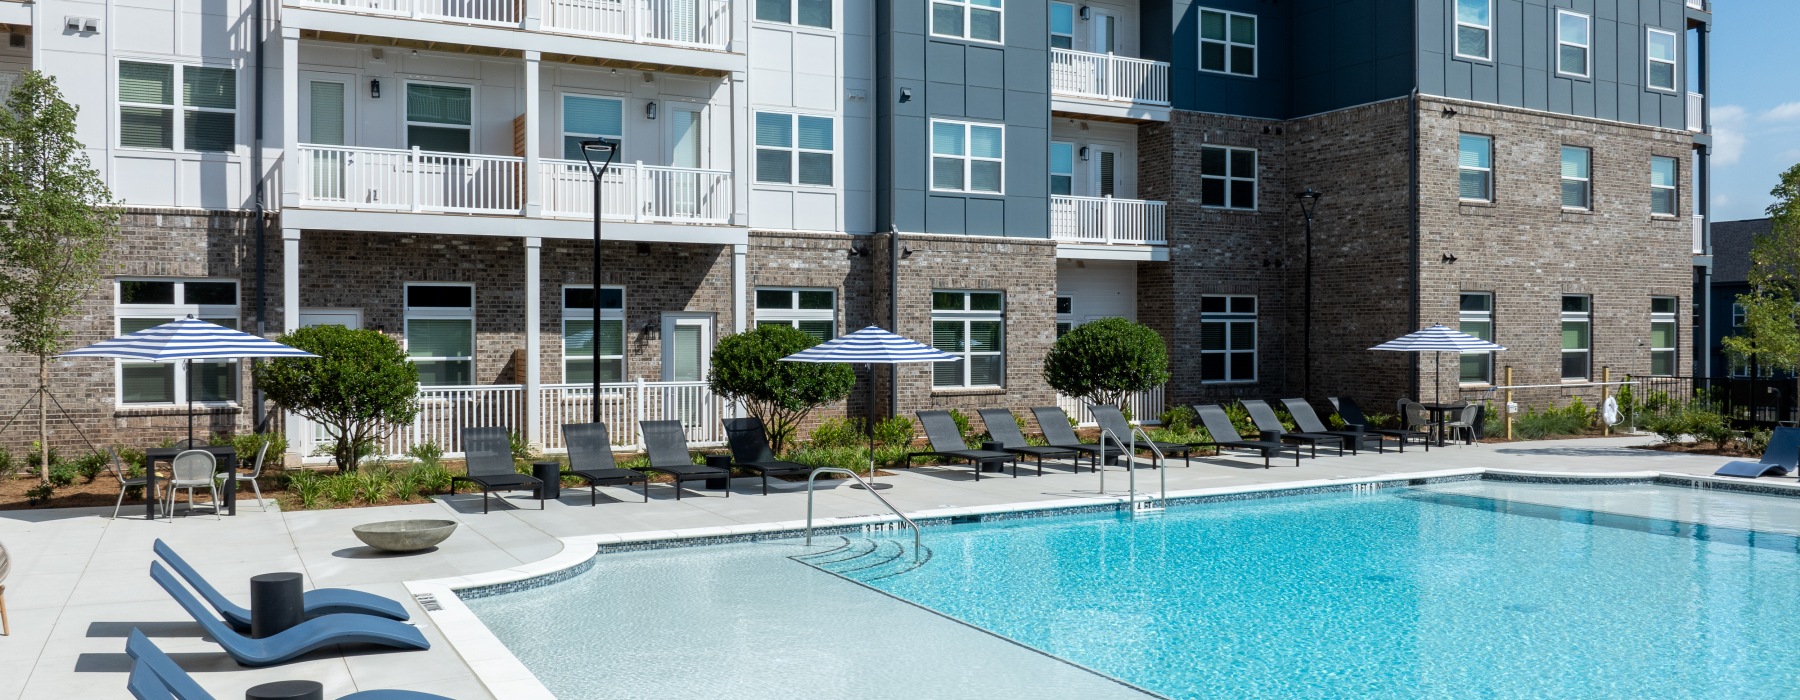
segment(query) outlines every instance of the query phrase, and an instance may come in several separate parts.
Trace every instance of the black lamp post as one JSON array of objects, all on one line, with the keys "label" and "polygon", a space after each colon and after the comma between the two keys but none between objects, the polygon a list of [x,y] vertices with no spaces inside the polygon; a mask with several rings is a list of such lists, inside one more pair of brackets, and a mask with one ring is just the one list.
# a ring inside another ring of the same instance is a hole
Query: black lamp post
[{"label": "black lamp post", "polygon": [[1312,399],[1311,382],[1313,372],[1312,357],[1313,295],[1312,224],[1317,203],[1322,194],[1309,187],[1303,191],[1294,194],[1300,205],[1304,216],[1305,226],[1305,260],[1304,325],[1303,396],[1308,400]]},{"label": "black lamp post", "polygon": [[[582,154],[593,176],[594,194],[592,279],[593,283],[592,367],[592,423],[601,423],[600,405],[601,381],[599,369],[600,346],[601,340],[600,325],[602,313],[601,256],[602,226],[602,178],[616,157],[619,147],[619,141],[614,139],[597,138],[579,142]],[[606,160],[596,167],[591,155],[594,150],[606,153]]]}]

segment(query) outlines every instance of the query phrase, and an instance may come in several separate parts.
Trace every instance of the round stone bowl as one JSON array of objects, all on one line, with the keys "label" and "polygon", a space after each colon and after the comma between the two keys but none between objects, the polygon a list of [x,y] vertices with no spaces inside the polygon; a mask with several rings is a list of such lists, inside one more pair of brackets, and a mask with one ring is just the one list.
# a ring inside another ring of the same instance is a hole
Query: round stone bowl
[{"label": "round stone bowl", "polygon": [[434,547],[449,537],[457,527],[457,522],[445,520],[398,520],[365,524],[354,527],[353,532],[357,538],[370,547],[383,551],[402,553],[422,551]]}]

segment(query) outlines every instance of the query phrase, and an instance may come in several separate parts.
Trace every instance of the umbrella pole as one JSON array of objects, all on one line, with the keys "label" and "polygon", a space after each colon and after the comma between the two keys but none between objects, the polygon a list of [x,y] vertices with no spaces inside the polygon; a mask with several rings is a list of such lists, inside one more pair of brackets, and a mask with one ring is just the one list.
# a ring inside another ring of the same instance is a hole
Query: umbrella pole
[{"label": "umbrella pole", "polygon": [[194,437],[194,399],[192,369],[192,360],[190,359],[185,361],[186,365],[186,387],[189,400],[187,435],[190,446]]},{"label": "umbrella pole", "polygon": [[1434,355],[1436,366],[1434,373],[1434,401],[1441,404],[1441,366],[1442,352],[1435,352]]}]

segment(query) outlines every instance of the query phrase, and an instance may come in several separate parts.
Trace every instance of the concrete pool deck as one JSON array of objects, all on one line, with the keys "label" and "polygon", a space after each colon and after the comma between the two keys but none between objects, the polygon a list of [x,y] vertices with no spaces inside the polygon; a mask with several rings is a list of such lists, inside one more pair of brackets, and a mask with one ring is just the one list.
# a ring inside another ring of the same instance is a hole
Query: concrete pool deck
[{"label": "concrete pool deck", "polygon": [[[245,688],[272,680],[306,678],[323,682],[327,698],[375,688],[405,688],[470,700],[507,695],[483,683],[410,597],[404,582],[463,577],[523,566],[562,554],[562,538],[737,526],[804,519],[807,507],[803,484],[771,484],[771,495],[762,497],[756,479],[736,479],[731,498],[692,488],[677,502],[668,486],[654,486],[649,504],[624,489],[604,489],[601,505],[589,508],[586,489],[567,489],[543,511],[524,497],[483,516],[479,495],[461,495],[413,505],[284,513],[241,502],[238,517],[215,520],[205,515],[148,523],[135,514],[111,521],[109,508],[0,511],[0,537],[15,558],[6,591],[13,635],[0,637],[0,698],[122,698],[130,661],[122,649],[129,630],[139,627],[220,699],[242,697]],[[147,576],[152,541],[160,536],[229,596],[247,603],[248,576],[273,571],[302,571],[310,587],[353,587],[405,601],[434,647],[424,652],[339,651],[327,649],[270,669],[240,669]],[[1177,458],[1167,476],[1171,492],[1359,478],[1454,469],[1495,469],[1583,474],[1622,472],[1709,475],[1725,458],[1627,449],[1655,438],[1631,437],[1498,444],[1313,459],[1265,470],[1248,458],[1197,459],[1185,470]],[[920,468],[881,479],[896,484],[882,495],[906,512],[1050,501],[1095,501],[1100,476],[1049,465],[1044,476],[988,476],[975,483],[968,468]],[[381,556],[356,541],[349,528],[368,521],[448,517],[462,526],[437,550],[410,556]],[[817,517],[851,517],[885,512],[868,494],[833,483],[815,496]],[[1116,468],[1106,474],[1107,492],[1116,495],[1125,489],[1127,472]],[[1139,492],[1156,488],[1156,471],[1140,470]],[[1795,478],[1758,480],[1794,485]]]}]

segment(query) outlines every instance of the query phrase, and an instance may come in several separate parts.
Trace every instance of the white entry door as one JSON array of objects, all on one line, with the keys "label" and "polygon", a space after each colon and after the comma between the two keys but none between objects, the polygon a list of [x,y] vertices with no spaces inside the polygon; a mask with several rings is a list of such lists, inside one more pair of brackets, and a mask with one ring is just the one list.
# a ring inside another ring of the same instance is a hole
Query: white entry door
[{"label": "white entry door", "polygon": [[[302,309],[299,314],[299,326],[306,327],[329,325],[336,325],[355,330],[361,328],[361,309]],[[332,440],[322,425],[308,422],[309,427],[303,434],[308,438],[308,444],[299,446],[303,457],[312,454],[318,446]]]},{"label": "white entry door", "polygon": [[707,422],[717,415],[712,406],[712,393],[701,383],[707,380],[713,341],[714,320],[712,314],[682,314],[670,313],[663,316],[662,330],[663,344],[663,382],[677,383],[663,388],[663,418],[681,420],[691,439],[698,439],[704,432]]}]

